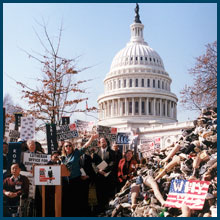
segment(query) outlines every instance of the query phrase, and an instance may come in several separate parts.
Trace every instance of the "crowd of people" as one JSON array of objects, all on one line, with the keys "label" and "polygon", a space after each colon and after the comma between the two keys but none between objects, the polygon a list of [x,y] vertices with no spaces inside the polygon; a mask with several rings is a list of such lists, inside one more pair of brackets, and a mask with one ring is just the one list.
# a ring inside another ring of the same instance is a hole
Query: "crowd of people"
[{"label": "crowd of people", "polygon": [[[133,150],[128,150],[122,154],[118,145],[114,143],[111,145],[107,138],[101,137],[97,134],[93,134],[81,147],[77,146],[73,141],[64,141],[60,142],[57,151],[52,152],[50,160],[47,165],[64,164],[69,171],[70,175],[62,178],[62,216],[66,217],[83,216],[97,216],[106,209],[110,200],[119,192],[128,179],[132,179],[132,178],[137,166],[137,161],[134,159]],[[41,146],[40,143],[33,140],[29,140],[21,142],[21,158],[20,163],[12,163],[8,169],[8,155],[8,143],[4,142],[3,145],[3,157],[4,165],[3,169],[8,171],[4,173],[3,187],[4,209],[4,216],[11,216],[9,208],[12,206],[19,206],[21,197],[26,198],[28,197],[29,185],[29,181],[27,177],[20,174],[20,171],[26,171],[26,167],[23,163],[23,157],[24,153],[31,153],[44,154],[44,150]],[[51,217],[55,216],[54,203],[55,186],[46,186],[46,216]],[[41,205],[41,187],[37,185],[35,195],[35,206],[38,208],[36,216],[41,216]],[[96,139],[97,146],[93,148],[91,145]],[[93,189],[93,193],[91,196],[91,187]],[[91,150],[87,150],[89,146]],[[92,203],[90,200],[92,195]]]}]

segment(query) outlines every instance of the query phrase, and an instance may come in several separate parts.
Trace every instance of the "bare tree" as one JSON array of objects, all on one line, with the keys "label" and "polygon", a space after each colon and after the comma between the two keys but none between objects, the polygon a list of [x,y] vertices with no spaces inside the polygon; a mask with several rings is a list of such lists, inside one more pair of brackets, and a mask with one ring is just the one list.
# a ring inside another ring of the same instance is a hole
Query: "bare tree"
[{"label": "bare tree", "polygon": [[18,112],[23,113],[24,113],[24,111],[18,104],[14,104],[13,100],[11,95],[7,93],[7,95],[6,93],[3,99],[3,106],[6,110],[6,115],[5,113],[6,121],[7,123],[11,123],[15,121],[14,113]]},{"label": "bare tree", "polygon": [[217,41],[213,42],[213,43],[206,45],[206,53],[196,58],[196,62],[194,67],[189,70],[189,72],[192,76],[194,80],[193,86],[189,86],[185,85],[181,92],[181,102],[186,109],[193,110],[201,110],[202,108],[213,107],[217,107]]},{"label": "bare tree", "polygon": [[39,87],[33,88],[21,82],[17,82],[22,88],[23,98],[27,99],[30,108],[26,113],[33,115],[37,119],[43,120],[44,123],[49,123],[60,124],[63,115],[67,116],[67,115],[71,116],[74,112],[96,111],[95,107],[85,109],[81,109],[77,108],[78,104],[87,100],[88,100],[86,89],[81,88],[82,84],[84,84],[92,79],[82,80],[77,80],[73,77],[90,67],[88,67],[81,69],[76,69],[76,58],[72,59],[69,59],[59,56],[59,51],[61,43],[62,31],[63,33],[62,25],[60,26],[58,38],[57,43],[53,43],[51,38],[48,33],[46,25],[45,24],[41,26],[43,29],[46,39],[45,43],[35,30],[37,36],[40,43],[45,51],[45,54],[41,54],[37,53],[34,55],[26,51],[25,52],[29,57],[39,62],[43,66],[42,71],[42,78],[38,78],[37,80],[42,85]]}]

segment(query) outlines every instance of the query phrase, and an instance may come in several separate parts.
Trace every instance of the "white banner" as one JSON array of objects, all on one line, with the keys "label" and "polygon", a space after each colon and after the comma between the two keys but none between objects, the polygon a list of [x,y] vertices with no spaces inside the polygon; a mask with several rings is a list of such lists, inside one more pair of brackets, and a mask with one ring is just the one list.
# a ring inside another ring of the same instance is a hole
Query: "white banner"
[{"label": "white banner", "polygon": [[38,165],[34,167],[34,179],[35,185],[61,185],[61,166],[59,165],[41,165],[43,166]]},{"label": "white banner", "polygon": [[20,138],[26,140],[30,139],[34,139],[35,137],[35,118],[33,117],[21,117],[21,121],[20,134]]},{"label": "white banner", "polygon": [[92,121],[87,122],[89,121],[76,120],[77,130],[80,131],[92,131],[93,127],[95,124],[95,123],[96,122]]},{"label": "white banner", "polygon": [[44,154],[28,153],[24,153],[24,155],[23,162],[27,170],[27,171],[31,171],[33,166],[33,164],[42,165],[46,164],[50,161],[51,157],[51,155]]}]

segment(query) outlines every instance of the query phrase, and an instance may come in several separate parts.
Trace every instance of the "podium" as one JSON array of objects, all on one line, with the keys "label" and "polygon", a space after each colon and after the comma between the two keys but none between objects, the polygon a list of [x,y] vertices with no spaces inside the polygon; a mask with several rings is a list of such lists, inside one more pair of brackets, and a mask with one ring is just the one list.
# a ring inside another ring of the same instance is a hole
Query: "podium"
[{"label": "podium", "polygon": [[[59,185],[55,185],[55,217],[61,217],[62,213],[62,183]],[[42,185],[42,217],[45,217],[45,207],[46,201],[45,196],[46,186],[48,185]],[[61,177],[70,176],[70,173],[66,166],[64,164],[58,166],[62,166],[61,167],[61,174],[60,179]],[[59,165],[44,165],[45,166],[57,166]],[[34,166],[37,167],[38,165],[36,165]],[[43,166],[41,165],[40,165],[38,166]]]}]

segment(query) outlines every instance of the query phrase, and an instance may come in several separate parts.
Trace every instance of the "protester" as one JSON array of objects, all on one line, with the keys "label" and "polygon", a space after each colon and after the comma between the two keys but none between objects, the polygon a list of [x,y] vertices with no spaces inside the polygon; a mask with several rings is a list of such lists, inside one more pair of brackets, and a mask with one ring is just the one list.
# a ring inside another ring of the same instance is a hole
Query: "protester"
[{"label": "protester", "polygon": [[39,152],[43,154],[45,153],[43,147],[42,149],[42,145],[37,141],[35,141],[36,148],[36,152]]},{"label": "protester", "polygon": [[115,142],[112,147],[112,149],[115,153],[115,155],[116,167],[118,167],[119,162],[122,158],[122,154],[120,150],[119,151],[119,147]]},{"label": "protester", "polygon": [[[81,176],[80,165],[79,160],[80,162],[80,156],[85,153],[86,148],[92,143],[92,141],[99,137],[98,136],[96,133],[96,135],[92,135],[87,143],[80,149],[75,149],[75,147],[71,142],[67,141],[64,143],[62,155],[62,164],[65,164],[70,172],[70,176],[68,177],[64,177],[63,182],[63,216],[81,216],[82,214],[81,210],[82,207],[79,206],[80,202],[79,201],[81,197],[80,193]],[[70,200],[71,197],[71,202]]]},{"label": "protester", "polygon": [[119,162],[118,169],[118,178],[120,183],[120,187],[124,187],[123,186],[126,182],[128,180],[132,179],[133,175],[133,173],[136,169],[137,160],[133,159],[133,152],[131,150],[127,150],[125,153],[124,159],[123,157]]},{"label": "protester", "polygon": [[62,153],[62,149],[65,142],[64,140],[60,140],[59,142],[58,140],[58,147],[57,151],[61,154]]},{"label": "protester", "polygon": [[[96,151],[93,155],[93,162],[95,166],[94,166],[96,173],[96,177],[95,181],[96,187],[97,196],[99,209],[100,212],[104,210],[110,198],[114,192],[114,186],[112,183],[114,179],[114,174],[113,174],[115,163],[115,156],[114,151],[107,147],[107,143],[105,138],[101,138],[99,143],[100,147],[97,152]],[[104,161],[107,163],[107,167],[103,169],[98,168],[97,166]]]},{"label": "protester", "polygon": [[27,139],[27,144],[28,150],[25,152],[30,153],[35,153],[42,154],[42,152],[36,149],[36,144],[34,140],[29,139],[28,141]]},{"label": "protester", "polygon": [[4,216],[8,216],[9,218],[10,212],[10,208],[14,207],[17,209],[18,206],[20,201],[20,197],[21,195],[23,199],[28,198],[29,190],[29,181],[27,177],[20,174],[21,169],[18,163],[16,163],[11,165],[11,172],[12,176],[5,179],[4,178],[3,185],[3,189],[4,209]]},{"label": "protester", "polygon": [[58,151],[54,151],[51,155],[51,160],[46,164],[50,165],[54,165],[61,164],[60,158],[58,157],[60,157],[60,153]]}]

